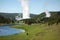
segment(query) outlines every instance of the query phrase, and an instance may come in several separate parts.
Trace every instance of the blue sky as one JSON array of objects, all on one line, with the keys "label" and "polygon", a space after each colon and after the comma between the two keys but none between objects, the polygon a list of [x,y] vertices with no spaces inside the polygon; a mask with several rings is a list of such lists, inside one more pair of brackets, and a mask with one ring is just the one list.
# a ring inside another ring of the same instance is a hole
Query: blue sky
[{"label": "blue sky", "polygon": [[[30,7],[29,12],[34,14],[38,14],[45,11],[45,10],[52,11],[60,11],[60,0],[28,0],[30,1],[29,4],[29,9]],[[22,10],[20,2],[17,0],[0,0],[0,12],[4,12],[8,13],[6,12],[11,13],[22,13]]]}]

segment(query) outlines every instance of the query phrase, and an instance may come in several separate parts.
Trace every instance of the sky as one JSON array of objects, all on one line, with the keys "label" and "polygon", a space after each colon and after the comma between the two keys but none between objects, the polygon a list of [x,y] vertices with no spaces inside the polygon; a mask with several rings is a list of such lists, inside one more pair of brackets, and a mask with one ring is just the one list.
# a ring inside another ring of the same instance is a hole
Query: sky
[{"label": "sky", "polygon": [[[38,14],[39,14],[47,10],[50,11],[60,11],[60,0],[29,0],[29,13]],[[11,13],[22,13],[22,9],[21,4],[19,1],[20,0],[0,0],[0,12]]]}]

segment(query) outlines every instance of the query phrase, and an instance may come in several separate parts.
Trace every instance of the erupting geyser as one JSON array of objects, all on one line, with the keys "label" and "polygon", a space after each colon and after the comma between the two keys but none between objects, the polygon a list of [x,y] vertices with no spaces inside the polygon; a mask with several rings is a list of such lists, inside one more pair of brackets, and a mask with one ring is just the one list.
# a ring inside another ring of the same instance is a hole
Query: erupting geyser
[{"label": "erupting geyser", "polygon": [[30,16],[29,11],[29,0],[20,0],[21,5],[23,13],[23,18],[21,19],[29,19],[30,18],[29,14]]},{"label": "erupting geyser", "polygon": [[51,16],[49,12],[47,11],[45,11],[46,17],[50,17]]},{"label": "erupting geyser", "polygon": [[51,15],[48,10],[47,7],[49,4],[46,2],[44,3],[45,7],[45,12],[46,16],[44,17],[50,17]]}]

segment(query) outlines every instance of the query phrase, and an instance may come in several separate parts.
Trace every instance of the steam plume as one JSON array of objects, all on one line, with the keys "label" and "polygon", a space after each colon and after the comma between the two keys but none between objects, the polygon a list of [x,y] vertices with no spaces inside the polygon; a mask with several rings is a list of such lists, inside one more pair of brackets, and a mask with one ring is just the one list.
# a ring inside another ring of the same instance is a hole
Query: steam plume
[{"label": "steam plume", "polygon": [[22,8],[23,14],[23,19],[27,19],[30,18],[29,15],[29,0],[20,0]]},{"label": "steam plume", "polygon": [[49,12],[48,11],[44,12],[46,13],[46,17],[50,17],[51,16]]}]

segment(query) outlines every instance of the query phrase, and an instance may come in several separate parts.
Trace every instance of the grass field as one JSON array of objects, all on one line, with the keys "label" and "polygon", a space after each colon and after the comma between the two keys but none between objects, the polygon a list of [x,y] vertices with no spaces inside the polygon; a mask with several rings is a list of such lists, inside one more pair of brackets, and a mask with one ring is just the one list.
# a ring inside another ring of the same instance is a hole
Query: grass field
[{"label": "grass field", "polygon": [[30,25],[22,24],[20,25],[13,26],[11,27],[19,29],[23,29],[27,32],[17,34],[6,36],[2,36],[1,35],[0,40],[60,40],[60,25],[59,24],[57,25],[53,24],[55,25],[48,26],[47,24],[34,24]]}]

